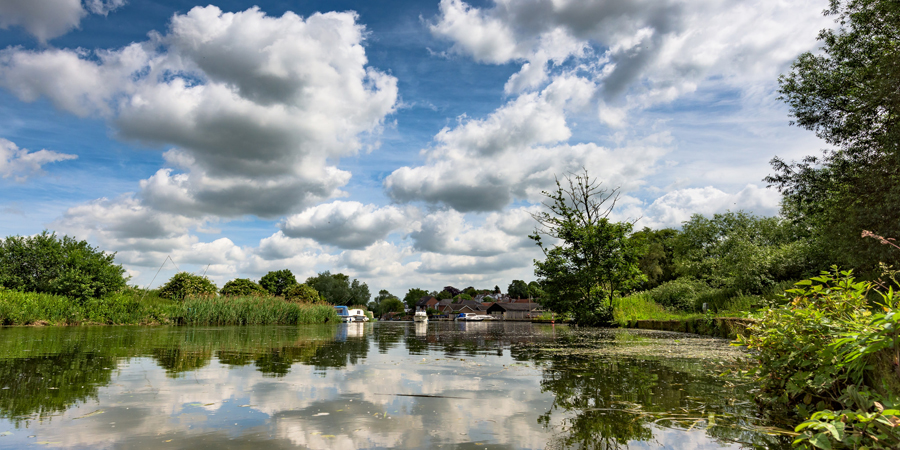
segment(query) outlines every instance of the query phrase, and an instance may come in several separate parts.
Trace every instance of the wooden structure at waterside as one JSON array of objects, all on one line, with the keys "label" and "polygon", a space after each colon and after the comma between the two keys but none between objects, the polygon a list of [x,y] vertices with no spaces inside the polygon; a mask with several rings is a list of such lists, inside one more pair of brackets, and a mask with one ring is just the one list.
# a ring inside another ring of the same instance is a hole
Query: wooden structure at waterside
[{"label": "wooden structure at waterside", "polygon": [[487,308],[487,313],[497,319],[506,320],[530,320],[541,317],[544,311],[539,304],[531,302],[527,303],[511,302],[512,303],[498,302]]}]

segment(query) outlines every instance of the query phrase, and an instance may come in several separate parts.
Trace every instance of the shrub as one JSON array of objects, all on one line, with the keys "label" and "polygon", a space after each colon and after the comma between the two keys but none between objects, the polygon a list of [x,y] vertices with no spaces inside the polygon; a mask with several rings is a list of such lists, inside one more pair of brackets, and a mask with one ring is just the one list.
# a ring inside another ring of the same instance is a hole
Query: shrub
[{"label": "shrub", "polygon": [[321,297],[315,289],[305,284],[299,284],[291,287],[284,293],[285,300],[296,303],[311,303],[321,301]]},{"label": "shrub", "polygon": [[282,270],[269,272],[261,278],[259,284],[266,290],[273,295],[279,296],[283,296],[288,289],[298,284],[296,278],[289,269],[284,269]]},{"label": "shrub", "polygon": [[44,232],[30,237],[12,236],[0,241],[0,286],[21,291],[61,295],[80,300],[84,300],[91,297],[101,297],[125,287],[124,269],[120,265],[114,264],[114,254],[107,254],[91,246],[85,241],[78,241],[68,235],[58,239],[55,233]]},{"label": "shrub", "polygon": [[854,448],[897,448],[900,444],[900,400],[894,395],[900,390],[890,362],[878,364],[879,360],[895,358],[900,338],[898,334],[899,317],[894,312],[896,305],[892,291],[883,294],[882,312],[874,313],[868,309],[868,296],[872,283],[855,281],[849,272],[839,272],[835,267],[831,272],[797,283],[795,288],[786,291],[790,303],[767,310],[759,322],[750,328],[752,335],[738,340],[757,352],[755,356],[759,364],[752,370],[761,383],[760,400],[771,406],[789,407],[806,419],[795,431],[804,432],[795,443],[823,448],[842,446]]},{"label": "shrub", "polygon": [[701,296],[711,292],[712,288],[702,281],[684,277],[661,284],[647,293],[654,302],[667,307],[685,311],[695,311],[699,310],[699,306],[698,302]]},{"label": "shrub", "polygon": [[237,279],[226,282],[219,293],[224,296],[247,296],[268,294],[267,290],[258,284],[248,279]]},{"label": "shrub", "polygon": [[172,277],[159,291],[160,297],[176,300],[183,300],[187,297],[194,296],[215,295],[217,291],[216,285],[206,277],[191,274],[187,272],[179,272]]}]

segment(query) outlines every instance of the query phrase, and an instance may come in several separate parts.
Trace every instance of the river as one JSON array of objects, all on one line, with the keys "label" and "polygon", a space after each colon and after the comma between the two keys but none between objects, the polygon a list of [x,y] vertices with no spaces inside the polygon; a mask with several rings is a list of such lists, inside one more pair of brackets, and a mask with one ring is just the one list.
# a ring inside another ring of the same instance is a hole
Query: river
[{"label": "river", "polygon": [[183,449],[304,448],[327,449],[388,448],[498,449],[617,448],[712,449],[721,448],[789,448],[789,440],[759,417],[745,381],[721,376],[743,353],[723,340],[683,334],[637,330],[574,329],[566,326],[508,322],[472,323],[439,322],[426,324],[380,322],[298,327],[86,327],[0,328],[0,448]]}]

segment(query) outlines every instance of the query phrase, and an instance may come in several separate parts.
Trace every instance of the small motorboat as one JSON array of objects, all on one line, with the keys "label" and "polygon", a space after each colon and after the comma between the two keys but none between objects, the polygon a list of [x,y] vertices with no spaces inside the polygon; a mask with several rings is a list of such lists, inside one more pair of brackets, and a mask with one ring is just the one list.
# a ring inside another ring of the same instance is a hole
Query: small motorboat
[{"label": "small motorboat", "polygon": [[413,317],[415,322],[427,322],[428,320],[427,312],[424,310],[420,309],[415,312],[414,317]]}]

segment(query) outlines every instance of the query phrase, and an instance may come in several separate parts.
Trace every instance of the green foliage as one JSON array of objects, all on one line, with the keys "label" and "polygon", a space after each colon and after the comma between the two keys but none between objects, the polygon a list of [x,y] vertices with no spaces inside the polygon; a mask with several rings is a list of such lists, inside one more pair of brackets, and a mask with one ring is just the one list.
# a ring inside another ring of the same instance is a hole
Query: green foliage
[{"label": "green foliage", "polygon": [[28,237],[10,236],[0,242],[0,287],[22,291],[62,295],[82,301],[89,298],[107,295],[125,287],[124,268],[114,263],[114,254],[107,254],[91,246],[85,241],[78,241],[68,235],[60,238],[54,233],[44,231],[40,234]]},{"label": "green foliage", "polygon": [[225,284],[219,292],[222,296],[242,296],[261,295],[268,294],[268,291],[258,284],[248,279],[235,279],[225,283]]},{"label": "green foliage", "polygon": [[202,276],[196,275],[186,272],[179,272],[172,277],[165,285],[160,288],[159,295],[164,298],[175,300],[183,300],[188,297],[195,296],[206,296],[215,295],[217,291],[215,284],[207,278]]},{"label": "green foliage", "polygon": [[[578,320],[586,324],[598,324],[611,323],[613,318],[611,301],[616,295],[629,290],[645,278],[637,265],[641,253],[637,243],[629,238],[633,225],[625,222],[612,222],[607,217],[615,203],[616,190],[608,191],[599,187],[600,183],[585,174],[566,177],[568,187],[563,188],[558,179],[556,193],[543,192],[550,200],[549,211],[534,215],[540,226],[531,237],[540,246],[546,259],[542,261],[535,260],[535,273],[545,293],[542,303],[544,307],[561,314],[573,313]],[[541,235],[548,236],[561,243],[551,247],[544,247]],[[607,207],[603,204],[612,199],[611,205]]]},{"label": "green foliage", "polygon": [[282,269],[284,270],[272,271],[269,272],[261,278],[259,284],[266,290],[273,295],[279,296],[283,296],[288,289],[298,284],[296,279],[292,272],[288,269]]},{"label": "green foliage", "polygon": [[469,294],[462,293],[454,297],[454,302],[458,301],[462,301],[473,300],[473,296],[472,298]]},{"label": "green foliage", "polygon": [[440,292],[435,296],[435,297],[439,300],[451,299],[453,295],[445,290]]},{"label": "green foliage", "polygon": [[539,283],[534,281],[528,283],[528,297],[536,300],[541,298],[544,296],[544,292]]},{"label": "green foliage", "polygon": [[796,280],[808,275],[818,262],[810,256],[814,251],[802,228],[786,220],[774,217],[759,217],[740,212],[728,212],[724,214],[716,214],[711,218],[695,215],[683,225],[682,232],[674,238],[674,248],[678,273],[704,281],[712,287],[733,289],[751,293],[758,293],[785,280]]},{"label": "green foliage", "polygon": [[409,309],[415,309],[416,303],[424,297],[429,295],[429,292],[422,289],[415,288],[411,288],[404,297],[403,301]]},{"label": "green foliage", "polygon": [[332,305],[323,303],[298,303],[288,302],[276,297],[247,297],[217,298],[201,298],[191,297],[184,302],[183,323],[187,325],[288,325],[325,323],[327,318],[328,323],[341,323]]},{"label": "green foliage", "polygon": [[81,302],[74,302],[67,297],[49,294],[31,293],[0,289],[0,325],[25,325],[40,324],[63,325],[94,324],[160,324],[171,323],[180,316],[180,306],[170,301],[142,302],[139,295],[128,291],[109,295],[98,299],[94,298]]},{"label": "green foliage", "polygon": [[666,282],[647,292],[647,295],[656,303],[662,306],[688,312],[694,312],[699,311],[702,304],[700,300],[702,295],[710,293],[713,289],[708,285],[705,282],[687,277],[683,277],[670,281]]},{"label": "green foliage", "polygon": [[463,294],[464,293],[472,297],[474,297],[479,294],[478,290],[471,286],[469,286],[463,290]]},{"label": "green foliage", "polygon": [[673,280],[677,275],[675,261],[675,241],[679,232],[673,229],[652,230],[646,227],[644,229],[632,234],[632,239],[636,241],[637,245],[645,249],[638,263],[639,268],[646,278],[645,282],[641,283],[641,289],[651,289],[667,281]]},{"label": "green foliage", "polygon": [[318,302],[323,300],[318,291],[306,284],[296,284],[288,288],[284,293],[285,300],[296,303],[311,303]]},{"label": "green foliage", "polygon": [[379,304],[378,316],[391,312],[404,312],[406,308],[406,304],[394,297],[386,299]]},{"label": "green foliage", "polygon": [[896,219],[896,211],[900,210],[900,101],[900,54],[900,6],[895,0],[832,0],[825,14],[835,16],[840,27],[824,29],[818,35],[822,50],[800,55],[789,73],[780,77],[782,99],[789,103],[795,124],[812,131],[836,149],[818,157],[808,156],[800,162],[787,162],[779,158],[771,160],[775,173],[765,179],[784,193],[784,214],[809,228],[831,262],[872,272],[880,261],[893,265],[900,263],[900,255],[860,238],[859,233],[865,229],[884,235],[900,236],[900,223]]},{"label": "green foliage", "polygon": [[314,288],[327,301],[335,305],[351,305],[356,304],[365,306],[369,301],[371,297],[367,283],[361,283],[355,279],[351,282],[348,276],[340,273],[331,274],[328,270],[308,279],[304,283]]},{"label": "green foliage", "polygon": [[508,287],[507,293],[511,298],[520,299],[529,297],[529,292],[527,283],[522,280],[513,280]]},{"label": "green foliage", "polygon": [[787,292],[790,302],[783,306],[769,309],[752,329],[752,335],[738,341],[757,351],[755,355],[759,364],[753,371],[761,383],[760,399],[768,405],[791,407],[807,420],[796,429],[803,434],[796,443],[821,448],[841,447],[896,448],[900,443],[900,414],[891,408],[897,404],[896,388],[877,384],[896,375],[889,373],[877,373],[873,363],[889,349],[893,358],[898,350],[898,317],[894,312],[896,305],[892,290],[883,294],[882,313],[873,314],[869,309],[868,293],[872,287],[872,283],[855,281],[849,271],[840,272],[835,269],[799,283]]}]

